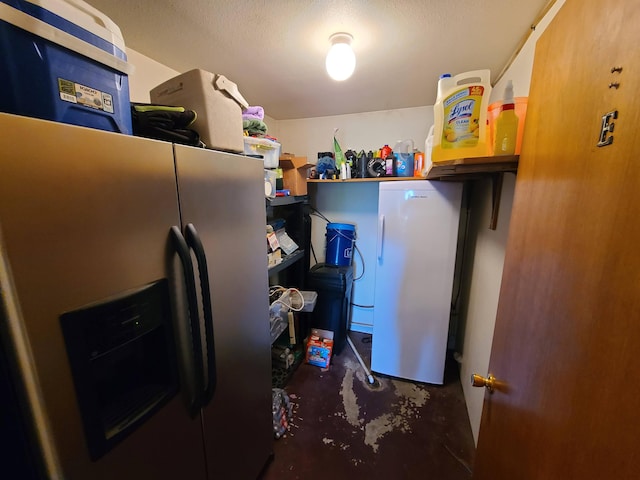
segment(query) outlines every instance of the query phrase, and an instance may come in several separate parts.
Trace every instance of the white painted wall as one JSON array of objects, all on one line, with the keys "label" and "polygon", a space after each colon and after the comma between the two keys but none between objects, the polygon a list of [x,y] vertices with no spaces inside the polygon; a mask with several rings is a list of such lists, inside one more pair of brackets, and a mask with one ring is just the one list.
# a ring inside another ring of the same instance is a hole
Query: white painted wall
[{"label": "white painted wall", "polygon": [[[467,299],[462,308],[464,337],[461,352],[461,379],[474,440],[477,443],[485,392],[485,388],[472,388],[469,380],[472,373],[486,375],[488,370],[508,232],[508,228],[515,187],[515,179],[513,175],[506,175],[503,186],[497,230],[493,231],[488,228],[491,216],[491,205],[492,193],[490,181],[475,182],[472,199],[471,227],[469,233],[471,248],[468,254],[467,271],[462,275],[466,282]],[[502,99],[506,83],[510,78],[513,82],[515,96],[528,96],[534,56],[535,43],[565,1],[559,0],[540,23],[503,77],[493,88],[491,102]]]},{"label": "white painted wall", "polygon": [[134,72],[129,77],[129,81],[130,97],[132,102],[146,103],[150,102],[149,91],[158,85],[180,74],[179,72],[167,67],[160,63],[129,48],[127,50],[127,57],[128,63],[132,64],[135,68]]},{"label": "white painted wall", "polygon": [[[164,82],[182,73],[172,69],[128,47],[127,52],[127,61],[136,68],[129,78],[130,98],[132,102],[149,103],[150,99],[149,93],[151,89]],[[268,133],[273,136],[277,137],[278,133],[277,122],[266,114],[265,122],[268,126]],[[242,90],[241,85],[239,85],[240,92]]]},{"label": "white painted wall", "polygon": [[[315,163],[318,152],[332,151],[334,129],[339,128],[336,137],[343,151],[350,150],[376,150],[387,144],[393,147],[398,140],[414,139],[416,148],[423,150],[427,132],[433,121],[433,107],[417,107],[404,109],[282,121],[278,121],[279,137],[283,151],[306,157]],[[358,253],[354,253],[355,278],[361,277],[354,283],[353,303],[370,307],[373,303],[376,255],[378,183],[331,183],[309,184],[312,205],[333,222],[356,224],[356,244],[362,257]],[[324,260],[326,221],[312,216],[312,242],[318,263]],[[353,307],[351,330],[372,333],[373,313],[371,308]]]},{"label": "white painted wall", "polygon": [[474,439],[476,443],[479,429],[485,390],[471,387],[469,379],[472,373],[487,374],[493,337],[510,217],[515,185],[515,175],[507,174],[504,178],[498,221],[496,230],[489,230],[492,208],[492,185],[490,179],[473,182],[470,203],[471,212],[466,257],[466,268],[462,275],[462,295],[460,334],[464,336],[458,352],[461,356],[460,376]]},{"label": "white painted wall", "polygon": [[279,138],[283,146],[283,150],[301,156],[306,156],[315,163],[318,152],[333,151],[333,141],[334,129],[339,128],[336,137],[344,153],[348,149],[358,150],[375,150],[387,144],[393,147],[397,140],[413,139],[417,148],[422,150],[429,128],[433,122],[433,110],[431,106],[344,115],[290,120],[282,120],[278,122]]},{"label": "white painted wall", "polygon": [[[374,182],[365,183],[343,183],[309,184],[309,192],[312,205],[333,222],[356,224],[356,246],[360,253],[354,252],[353,258],[354,272],[353,303],[363,306],[352,308],[351,330],[372,334],[373,318],[373,304],[374,296],[376,257],[378,184]],[[323,262],[325,257],[325,243],[326,221],[312,216],[312,243],[318,262]],[[312,255],[311,264],[315,263]]]}]

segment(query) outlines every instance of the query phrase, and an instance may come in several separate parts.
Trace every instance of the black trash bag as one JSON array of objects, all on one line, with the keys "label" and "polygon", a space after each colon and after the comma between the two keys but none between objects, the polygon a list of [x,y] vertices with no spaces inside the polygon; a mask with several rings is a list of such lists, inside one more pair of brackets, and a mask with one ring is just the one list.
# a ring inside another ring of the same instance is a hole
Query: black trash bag
[{"label": "black trash bag", "polygon": [[135,103],[131,103],[133,134],[138,136],[188,145],[192,146],[205,147],[204,143],[201,142],[199,134],[195,130],[187,128],[193,124],[197,116],[196,112],[177,106],[168,106],[153,104]]}]

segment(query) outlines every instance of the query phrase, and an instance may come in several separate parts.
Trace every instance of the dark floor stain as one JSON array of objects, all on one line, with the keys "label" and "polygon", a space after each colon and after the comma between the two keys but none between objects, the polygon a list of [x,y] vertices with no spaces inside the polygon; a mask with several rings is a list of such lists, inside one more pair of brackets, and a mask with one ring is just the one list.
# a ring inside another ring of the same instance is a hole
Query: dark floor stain
[{"label": "dark floor stain", "polygon": [[[332,480],[425,479],[450,480],[466,480],[470,478],[475,450],[459,377],[457,364],[453,361],[447,363],[444,385],[438,386],[401,380],[373,374],[379,385],[370,386],[364,371],[350,348],[346,347],[341,354],[333,358],[331,366],[325,370],[305,364],[300,365],[285,388],[293,404],[293,416],[287,434],[275,442],[273,459],[259,480],[328,479]],[[366,365],[370,365],[370,336],[351,332],[351,336]]]}]

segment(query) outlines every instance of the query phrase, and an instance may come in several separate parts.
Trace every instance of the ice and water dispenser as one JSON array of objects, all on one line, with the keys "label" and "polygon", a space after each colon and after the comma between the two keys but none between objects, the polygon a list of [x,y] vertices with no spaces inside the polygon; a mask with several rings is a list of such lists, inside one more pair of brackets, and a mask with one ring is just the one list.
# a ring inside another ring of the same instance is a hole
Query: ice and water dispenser
[{"label": "ice and water dispenser", "polygon": [[178,392],[178,374],[171,325],[168,281],[164,279],[136,290],[62,314],[60,319],[89,451],[93,460],[98,459],[140,425]]}]

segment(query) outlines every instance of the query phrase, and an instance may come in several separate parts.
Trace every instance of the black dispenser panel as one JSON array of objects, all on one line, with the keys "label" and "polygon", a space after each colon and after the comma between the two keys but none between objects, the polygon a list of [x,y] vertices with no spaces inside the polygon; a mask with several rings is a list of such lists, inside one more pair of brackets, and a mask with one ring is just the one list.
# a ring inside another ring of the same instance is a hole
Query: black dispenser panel
[{"label": "black dispenser panel", "polygon": [[163,279],[136,290],[62,314],[60,318],[88,447],[92,461],[98,459],[139,426],[171,398],[179,390],[175,352],[171,328],[171,312],[169,301],[168,281]]}]

